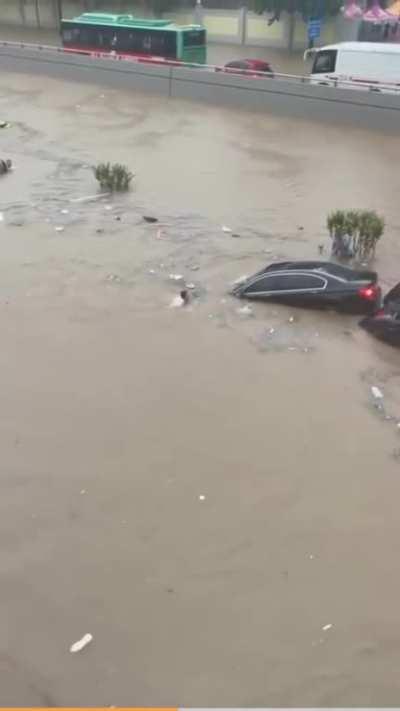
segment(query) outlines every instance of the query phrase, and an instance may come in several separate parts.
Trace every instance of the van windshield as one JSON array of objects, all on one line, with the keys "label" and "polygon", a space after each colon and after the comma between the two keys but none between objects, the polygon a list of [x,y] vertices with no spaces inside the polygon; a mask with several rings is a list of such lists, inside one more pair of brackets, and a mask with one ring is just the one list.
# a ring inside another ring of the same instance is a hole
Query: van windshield
[{"label": "van windshield", "polygon": [[312,74],[321,73],[325,74],[329,73],[333,73],[335,70],[336,60],[337,54],[337,50],[321,50],[316,54],[312,70]]}]

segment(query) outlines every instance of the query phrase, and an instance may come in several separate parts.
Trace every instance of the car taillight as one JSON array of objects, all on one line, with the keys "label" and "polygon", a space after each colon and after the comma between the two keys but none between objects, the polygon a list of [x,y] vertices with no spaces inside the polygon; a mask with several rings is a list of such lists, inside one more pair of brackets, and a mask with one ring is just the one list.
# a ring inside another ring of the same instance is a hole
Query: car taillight
[{"label": "car taillight", "polygon": [[369,301],[375,301],[379,298],[380,294],[380,287],[373,285],[368,285],[370,286],[363,287],[359,289],[358,294],[360,297]]}]

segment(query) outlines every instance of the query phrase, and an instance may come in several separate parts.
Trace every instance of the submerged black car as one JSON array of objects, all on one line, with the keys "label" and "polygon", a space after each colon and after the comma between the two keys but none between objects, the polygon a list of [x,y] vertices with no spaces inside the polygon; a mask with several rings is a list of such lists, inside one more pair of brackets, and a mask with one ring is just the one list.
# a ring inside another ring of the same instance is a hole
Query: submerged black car
[{"label": "submerged black car", "polygon": [[377,283],[377,273],[370,271],[360,271],[332,263],[320,261],[303,261],[293,262],[289,261],[270,265],[259,272],[234,286],[232,293],[241,298],[275,301],[298,306],[322,308],[326,307],[353,313],[372,314],[381,306],[381,290]]},{"label": "submerged black car", "polygon": [[365,318],[360,322],[360,326],[376,337],[392,345],[400,346],[400,284],[398,284],[383,298],[383,308],[379,309],[371,316]]}]

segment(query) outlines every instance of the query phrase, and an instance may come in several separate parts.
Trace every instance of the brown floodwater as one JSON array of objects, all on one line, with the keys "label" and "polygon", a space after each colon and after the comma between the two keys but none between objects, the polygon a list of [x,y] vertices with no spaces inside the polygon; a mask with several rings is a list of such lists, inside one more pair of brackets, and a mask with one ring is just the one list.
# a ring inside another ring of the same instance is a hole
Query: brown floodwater
[{"label": "brown floodwater", "polygon": [[[1,496],[0,501],[0,698],[2,705],[73,705],[310,706],[396,705],[400,694],[399,573],[397,567],[400,488],[400,372],[398,352],[373,340],[357,327],[357,318],[257,304],[249,318],[237,312],[242,305],[227,294],[232,280],[274,259],[318,256],[318,244],[330,245],[325,226],[327,211],[337,207],[373,207],[386,216],[386,229],[376,263],[385,289],[399,280],[398,141],[377,133],[212,107],[28,76],[0,76],[0,116],[12,124],[0,132],[1,157],[13,159],[16,170],[1,178],[0,285]],[[136,175],[130,194],[88,202],[79,199],[98,192],[90,166],[102,160],[123,161]],[[191,304],[184,308],[169,308],[180,287],[169,275],[178,273],[196,286]],[[371,406],[369,386],[377,385],[384,391],[387,421]],[[77,655],[68,647],[86,633],[93,634],[93,643]],[[158,224],[145,224],[143,215],[157,216]],[[238,237],[221,230],[227,224]]]}]

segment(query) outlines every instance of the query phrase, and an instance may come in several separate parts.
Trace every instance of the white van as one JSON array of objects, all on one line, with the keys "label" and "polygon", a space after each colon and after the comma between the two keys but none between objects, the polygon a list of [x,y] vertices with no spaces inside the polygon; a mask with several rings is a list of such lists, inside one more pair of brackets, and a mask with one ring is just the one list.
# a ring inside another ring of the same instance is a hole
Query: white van
[{"label": "white van", "polygon": [[308,50],[305,54],[305,59],[311,56],[314,58],[311,73],[311,83],[330,84],[340,81],[349,81],[364,84],[389,84],[400,87],[400,44],[360,42],[346,42]]}]

